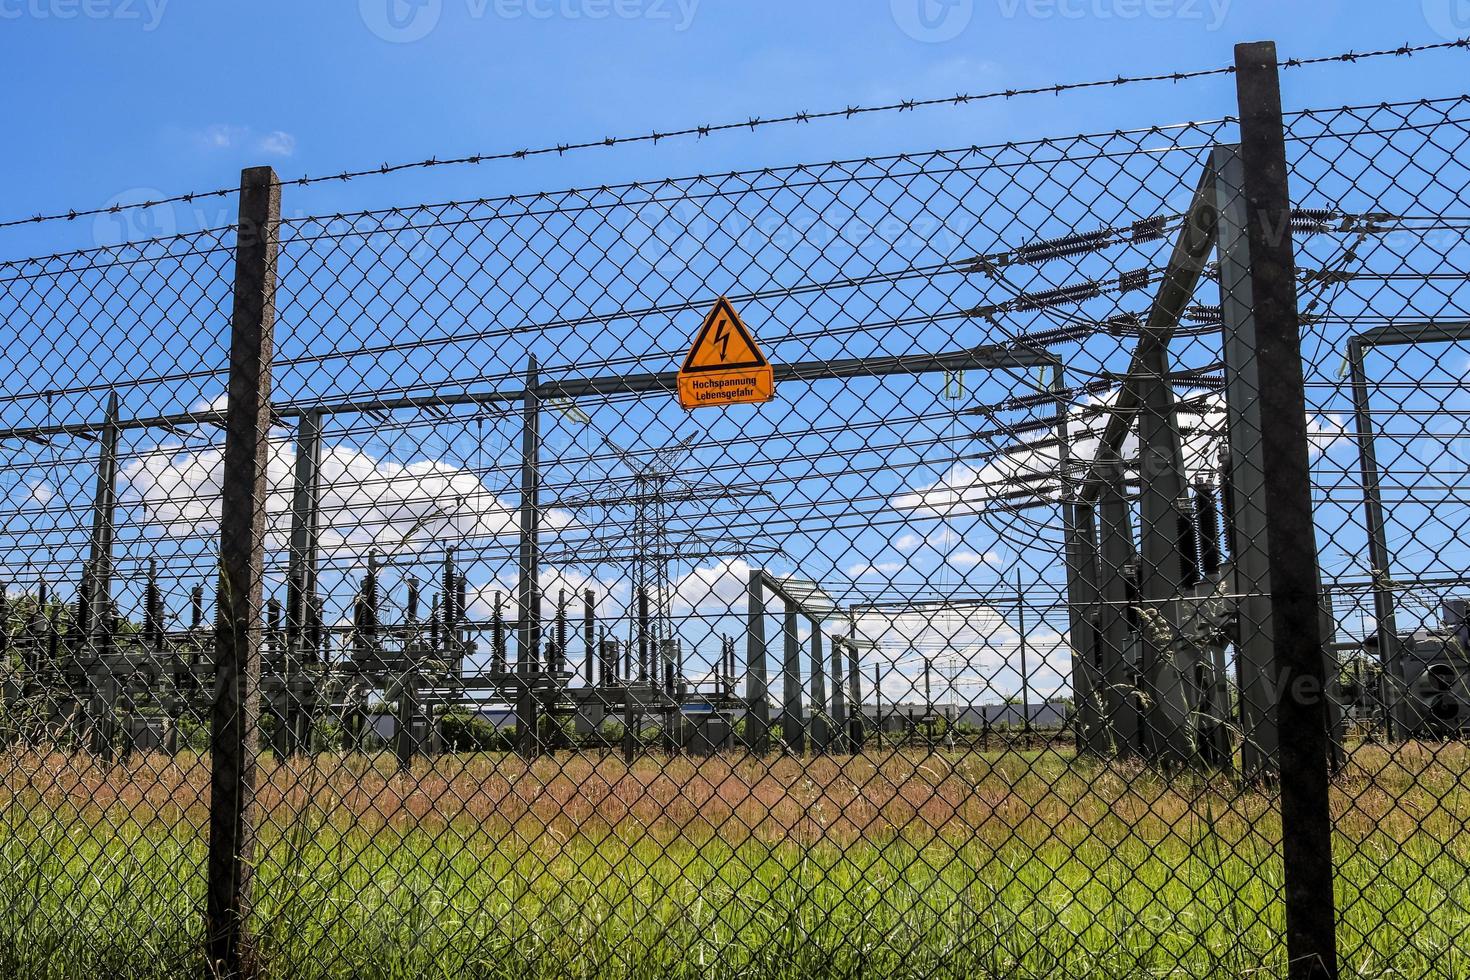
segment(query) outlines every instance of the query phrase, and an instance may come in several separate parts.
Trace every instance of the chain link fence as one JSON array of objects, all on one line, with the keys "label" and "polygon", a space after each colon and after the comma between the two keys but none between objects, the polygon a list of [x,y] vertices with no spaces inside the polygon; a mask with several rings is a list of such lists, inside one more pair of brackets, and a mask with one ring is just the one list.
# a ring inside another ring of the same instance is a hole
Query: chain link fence
[{"label": "chain link fence", "polygon": [[[1464,562],[1470,99],[1280,114],[1274,49],[1241,49],[1240,119],[379,211],[281,220],[283,185],[268,169],[245,172],[238,227],[0,265],[0,477],[6,490],[0,548],[0,965],[13,976],[594,977],[1468,976],[1470,623]],[[697,335],[712,365],[769,363],[772,399],[683,410],[676,394]]]}]

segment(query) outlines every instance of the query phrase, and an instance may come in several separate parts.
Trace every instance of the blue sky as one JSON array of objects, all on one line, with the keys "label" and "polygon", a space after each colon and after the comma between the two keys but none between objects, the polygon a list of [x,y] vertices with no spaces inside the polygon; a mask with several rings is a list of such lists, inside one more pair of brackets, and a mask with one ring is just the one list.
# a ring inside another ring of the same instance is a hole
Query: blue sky
[{"label": "blue sky", "polygon": [[[0,76],[7,98],[7,150],[0,162],[5,216],[103,205],[115,199],[233,185],[242,166],[267,163],[292,176],[437,155],[448,156],[801,110],[1223,64],[1237,40],[1275,38],[1284,54],[1310,55],[1470,34],[1465,0],[861,0],[258,0],[225,4],[190,0],[0,0]],[[954,145],[1220,115],[1231,108],[1231,80],[1215,80],[1044,98],[745,134],[520,163],[506,163],[287,194],[287,211],[315,212],[807,160],[933,145]],[[1467,68],[1464,56],[1427,56],[1410,78],[1392,64],[1321,68],[1291,77],[1287,99],[1299,105],[1424,93],[1426,76],[1448,93]],[[0,258],[68,244],[63,230],[0,234]],[[229,223],[229,204],[213,202],[158,218],[180,228]],[[87,245],[93,229],[72,225],[72,237]]]}]

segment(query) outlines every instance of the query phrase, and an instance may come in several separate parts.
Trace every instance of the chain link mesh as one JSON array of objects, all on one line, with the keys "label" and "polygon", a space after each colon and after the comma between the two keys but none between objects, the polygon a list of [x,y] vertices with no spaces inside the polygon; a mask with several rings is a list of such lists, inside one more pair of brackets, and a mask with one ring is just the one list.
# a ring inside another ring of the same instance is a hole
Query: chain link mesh
[{"label": "chain link mesh", "polygon": [[[1252,976],[1288,968],[1276,702],[1294,680],[1273,670],[1271,569],[1259,394],[1238,124],[1224,121],[285,221],[280,223],[259,640],[259,754],[250,827],[252,965],[278,976]],[[6,489],[0,660],[0,963],[10,975],[170,975],[202,971],[220,529],[231,311],[234,229],[0,265],[0,472]],[[1468,668],[1463,533],[1468,99],[1289,114],[1286,122],[1328,685],[1314,697],[1330,734],[1338,947],[1346,970],[1368,977],[1465,974]],[[674,377],[706,314],[726,296],[777,373],[772,402],[684,411]]]}]

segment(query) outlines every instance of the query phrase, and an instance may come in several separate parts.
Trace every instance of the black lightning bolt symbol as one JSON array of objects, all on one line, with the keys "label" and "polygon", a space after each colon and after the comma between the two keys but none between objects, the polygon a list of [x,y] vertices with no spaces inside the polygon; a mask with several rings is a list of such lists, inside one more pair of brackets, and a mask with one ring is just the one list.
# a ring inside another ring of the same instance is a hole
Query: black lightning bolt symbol
[{"label": "black lightning bolt symbol", "polygon": [[720,344],[720,359],[723,363],[728,360],[727,351],[730,337],[729,330],[729,321],[722,318],[719,322],[714,339],[715,342]]}]

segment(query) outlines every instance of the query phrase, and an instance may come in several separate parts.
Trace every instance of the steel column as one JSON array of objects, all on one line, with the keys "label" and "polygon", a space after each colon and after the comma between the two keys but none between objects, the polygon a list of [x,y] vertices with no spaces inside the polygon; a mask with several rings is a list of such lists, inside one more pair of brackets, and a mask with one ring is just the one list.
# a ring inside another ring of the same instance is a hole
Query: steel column
[{"label": "steel column", "polygon": [[769,749],[768,655],[765,632],[765,604],[763,574],[753,568],[749,573],[747,589],[746,699],[747,703],[744,738],[749,749],[759,755]]},{"label": "steel column", "polygon": [[521,754],[529,758],[538,754],[539,720],[536,699],[536,690],[540,651],[539,529],[540,515],[539,419],[540,407],[537,358],[532,353],[528,358],[523,406],[518,603],[518,660],[516,673],[517,735]]},{"label": "steel column", "polygon": [[1383,710],[1385,735],[1392,740],[1397,721],[1394,717],[1395,708],[1402,702],[1403,686],[1401,649],[1396,621],[1396,606],[1391,585],[1391,558],[1387,547],[1385,514],[1382,502],[1380,468],[1377,460],[1369,390],[1365,365],[1366,345],[1357,337],[1348,343],[1348,354],[1362,486],[1364,491],[1364,515],[1367,534],[1380,668],[1379,695]]},{"label": "steel column", "polygon": [[1189,690],[1198,658],[1181,637],[1179,601],[1184,585],[1180,564],[1180,501],[1187,496],[1180,437],[1169,373],[1167,342],[1141,344],[1140,409],[1138,420],[1140,452],[1140,594],[1147,617],[1141,629],[1144,747],[1150,757],[1171,768],[1191,761],[1196,756],[1189,726],[1191,700]]},{"label": "steel column", "polygon": [[803,693],[801,674],[798,612],[794,603],[788,597],[784,600],[783,631],[784,645],[783,668],[783,699],[781,720],[782,738],[791,751],[800,754],[805,752],[807,728],[804,716]]},{"label": "steel column", "polygon": [[1262,408],[1251,263],[1248,204],[1244,191],[1244,170],[1239,148],[1220,145],[1213,152],[1218,213],[1218,249],[1229,452],[1227,511],[1233,580],[1231,590],[1236,597],[1237,616],[1236,665],[1242,745],[1242,774],[1250,780],[1274,772],[1279,742],[1275,714],[1274,625],[1271,603],[1271,569],[1265,507]]},{"label": "steel column", "polygon": [[1100,499],[1102,576],[1099,631],[1101,636],[1101,672],[1103,683],[1104,724],[1113,753],[1124,757],[1136,754],[1138,747],[1138,710],[1132,663],[1135,644],[1129,617],[1130,588],[1126,576],[1135,558],[1131,516],[1124,488],[1124,472],[1120,462],[1102,471],[1103,481]]}]

